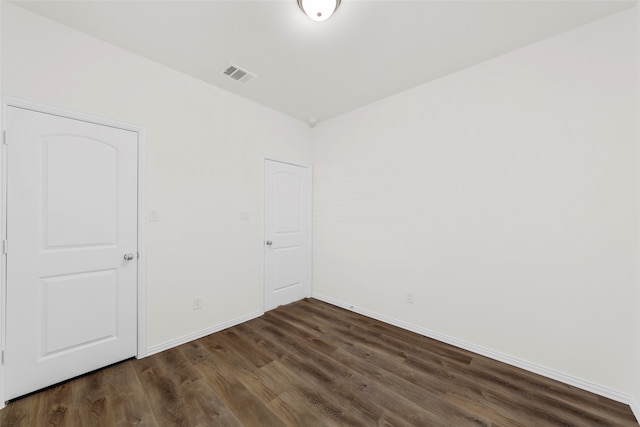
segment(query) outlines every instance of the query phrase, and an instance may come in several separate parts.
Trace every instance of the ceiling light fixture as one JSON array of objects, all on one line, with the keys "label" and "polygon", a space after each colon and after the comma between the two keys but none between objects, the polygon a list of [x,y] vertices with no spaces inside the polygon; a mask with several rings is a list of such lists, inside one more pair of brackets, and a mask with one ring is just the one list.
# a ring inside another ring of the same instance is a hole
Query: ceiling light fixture
[{"label": "ceiling light fixture", "polygon": [[336,11],[342,0],[297,0],[298,5],[303,12],[311,19],[315,21],[323,21],[329,18]]}]

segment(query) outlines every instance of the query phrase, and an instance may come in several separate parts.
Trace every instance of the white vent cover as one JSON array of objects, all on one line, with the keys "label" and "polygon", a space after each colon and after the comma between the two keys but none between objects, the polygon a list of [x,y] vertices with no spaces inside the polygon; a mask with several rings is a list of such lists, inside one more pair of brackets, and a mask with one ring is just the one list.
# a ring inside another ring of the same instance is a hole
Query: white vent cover
[{"label": "white vent cover", "polygon": [[231,78],[232,79],[242,83],[246,83],[256,77],[256,75],[249,72],[234,64],[230,64],[224,69],[223,74]]}]

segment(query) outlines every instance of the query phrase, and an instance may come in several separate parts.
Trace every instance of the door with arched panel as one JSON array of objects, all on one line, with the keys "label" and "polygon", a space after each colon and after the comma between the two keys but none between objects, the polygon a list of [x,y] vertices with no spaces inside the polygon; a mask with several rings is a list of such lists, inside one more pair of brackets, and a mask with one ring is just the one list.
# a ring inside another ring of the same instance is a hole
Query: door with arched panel
[{"label": "door with arched panel", "polygon": [[7,128],[7,282],[5,380],[5,399],[11,399],[136,355],[137,339],[137,166],[138,134],[132,131],[9,105],[6,112]]},{"label": "door with arched panel", "polygon": [[265,199],[264,208],[265,248],[264,252],[265,266],[265,311],[311,296],[311,261],[310,257],[311,227],[311,177],[310,168],[271,160],[265,160]]}]

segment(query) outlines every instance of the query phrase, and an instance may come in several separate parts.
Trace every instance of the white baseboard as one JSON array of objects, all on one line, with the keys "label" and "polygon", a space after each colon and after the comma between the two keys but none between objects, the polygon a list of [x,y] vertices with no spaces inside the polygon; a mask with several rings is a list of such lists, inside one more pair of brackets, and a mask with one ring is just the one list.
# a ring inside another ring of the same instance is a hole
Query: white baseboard
[{"label": "white baseboard", "polygon": [[640,403],[636,398],[632,397],[631,396],[630,403],[630,407],[634,415],[639,422],[640,424]]},{"label": "white baseboard", "polygon": [[564,383],[599,395],[631,406],[637,419],[640,420],[640,406],[636,404],[634,409],[631,397],[627,394],[551,369],[483,347],[403,321],[385,316],[335,299],[314,293],[312,297],[325,302],[401,328],[487,357]]},{"label": "white baseboard", "polygon": [[147,348],[146,357],[189,342],[228,328],[262,316],[265,312],[258,311],[231,320],[193,333],[150,347]]}]

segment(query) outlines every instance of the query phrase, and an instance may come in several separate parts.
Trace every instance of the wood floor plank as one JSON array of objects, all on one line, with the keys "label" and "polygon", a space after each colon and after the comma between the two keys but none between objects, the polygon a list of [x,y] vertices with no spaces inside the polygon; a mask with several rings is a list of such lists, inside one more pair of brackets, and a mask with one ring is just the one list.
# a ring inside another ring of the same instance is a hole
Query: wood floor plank
[{"label": "wood floor plank", "polygon": [[[380,392],[381,388],[373,381],[363,376],[326,356],[321,352],[311,347],[297,347],[288,334],[280,334],[281,330],[289,330],[280,323],[274,322],[284,329],[277,329],[267,326],[263,328],[265,332],[287,343],[292,352],[281,360],[297,368],[302,375],[306,375],[310,380],[339,395],[342,400],[352,405],[352,409],[360,411],[362,416],[373,425],[385,421],[395,425],[424,424],[429,423],[434,426],[438,416],[429,411],[422,410],[412,402],[394,394]],[[455,421],[457,425],[477,425],[482,423],[472,415],[466,414],[445,402],[438,399],[433,399],[433,403],[439,406],[449,406],[447,412],[450,419]],[[265,322],[274,323],[271,317],[265,316]],[[382,420],[380,408],[389,419]]]},{"label": "wood floor plank", "polygon": [[304,330],[311,335],[318,336],[322,336],[326,331],[315,321],[316,319],[303,312],[298,311],[293,309],[293,306],[288,306],[278,310],[272,310],[272,312],[276,313],[286,320]]},{"label": "wood floor plank", "polygon": [[[191,341],[178,347],[179,350],[181,351],[185,358],[187,358],[194,367],[200,363],[213,363],[213,356],[203,343],[207,337],[204,337],[203,339]],[[209,337],[217,334],[213,334],[208,336]]]},{"label": "wood floor plank", "polygon": [[108,394],[107,386],[105,382],[105,370],[100,370],[76,379],[78,385],[71,388],[73,401],[71,418],[76,425],[91,426],[111,426],[115,425],[115,419],[112,410],[112,406],[107,404]]},{"label": "wood floor plank", "polygon": [[185,401],[190,402],[191,420],[190,426],[197,427],[219,426],[220,427],[239,427],[243,425],[229,408],[217,395],[215,391],[205,379],[200,379],[182,386],[182,391]]},{"label": "wood floor plank", "polygon": [[307,299],[272,310],[261,317],[140,360],[129,360],[10,402],[0,413],[0,427],[155,426],[165,427],[254,426],[264,427],[398,426],[461,427],[469,426],[516,427],[577,426],[639,426],[628,406],[550,379],[313,299]]},{"label": "wood floor plank", "polygon": [[0,426],[5,427],[11,427],[28,426],[33,424],[30,420],[30,416],[32,413],[33,409],[26,397],[22,399],[11,403],[0,412]]},{"label": "wood floor plank", "polygon": [[315,388],[323,389],[328,393],[324,398],[340,402],[345,408],[344,412],[351,411],[367,424],[374,425],[381,416],[376,413],[378,408],[372,401],[362,398],[362,393],[354,392],[353,385],[350,381],[354,373],[350,371],[338,362],[333,361],[316,348],[300,344],[292,335],[295,335],[289,326],[282,329],[273,326],[276,324],[282,327],[282,323],[273,321],[270,317],[265,315],[264,324],[261,330],[287,349],[287,353],[279,360],[285,365],[297,373]]},{"label": "wood floor plank", "polygon": [[359,414],[357,410],[350,411],[349,405],[345,405],[339,396],[331,390],[327,390],[317,386],[316,382],[300,380],[301,374],[296,366],[291,366],[285,359],[285,362],[275,361],[261,369],[271,374],[272,378],[277,379],[292,385],[288,391],[279,395],[279,398],[284,400],[289,406],[294,407],[301,405],[305,410],[309,410],[318,418],[324,421],[322,425],[333,426],[341,425],[356,426],[364,426],[369,425]]},{"label": "wood floor plank", "polygon": [[[306,403],[306,399],[303,399],[293,391],[283,393],[274,399],[268,402],[267,406],[283,421],[285,425],[293,427],[302,426],[317,426],[319,427],[327,425],[327,420],[320,418],[317,411],[311,406],[307,404],[300,404],[301,401]],[[335,419],[331,421],[335,424]]]},{"label": "wood floor plank", "polygon": [[179,386],[183,384],[195,381],[201,378],[199,373],[189,359],[184,354],[179,347],[175,347],[157,354],[156,357],[160,363],[165,369],[165,371],[170,372],[172,382]]},{"label": "wood floor plank", "polygon": [[234,376],[232,371],[224,365],[199,364],[197,368],[208,381],[211,386],[225,403],[244,426],[280,426],[285,425],[253,392],[246,387]]},{"label": "wood floor plank", "polygon": [[483,358],[475,358],[472,365],[482,371],[489,371],[504,381],[517,383],[525,390],[533,390],[543,406],[560,408],[565,412],[579,414],[580,419],[590,418],[593,425],[606,425],[615,423],[615,419],[621,415],[626,414],[628,410],[628,406],[588,393],[575,393],[573,387],[530,372]]},{"label": "wood floor plank", "polygon": [[[449,367],[452,374],[451,382],[456,385],[455,390],[461,394],[470,395],[478,402],[485,401],[496,407],[504,407],[508,404],[508,410],[519,418],[531,424],[534,423],[548,425],[562,425],[566,422],[570,425],[579,425],[583,423],[587,425],[607,425],[602,423],[602,419],[595,418],[587,412],[578,415],[570,406],[564,404],[559,400],[548,400],[549,392],[532,389],[517,382],[507,380],[495,374],[495,370],[504,369],[507,365],[496,363],[493,369],[477,369],[474,364],[461,371],[455,366]],[[409,363],[419,365],[418,361],[410,359]],[[512,366],[507,369],[514,369]]]},{"label": "wood floor plank", "polygon": [[72,389],[70,383],[64,383],[45,390],[43,394],[33,395],[37,402],[35,406],[36,410],[32,421],[36,423],[47,423],[52,426],[59,426],[72,425],[73,420],[70,419],[69,413],[69,409],[72,401],[71,396]]},{"label": "wood floor plank", "polygon": [[190,402],[186,402],[180,392],[180,387],[185,381],[185,373],[180,365],[176,366],[168,365],[168,361],[177,358],[175,351],[170,357],[162,353],[154,355],[153,359],[143,359],[135,365],[138,377],[147,394],[147,399],[156,419],[160,425],[182,427],[190,426],[193,413],[190,410]]},{"label": "wood floor plank", "polygon": [[[278,389],[279,385],[270,383],[264,380],[262,376],[261,371],[248,356],[246,351],[242,352],[243,346],[239,349],[234,347],[236,343],[227,339],[224,334],[216,334],[216,337],[210,337],[203,341],[210,350],[213,366],[225,366],[243,385],[249,389],[263,402],[268,402],[277,396],[280,391]],[[264,366],[263,362],[259,362],[260,366]]]},{"label": "wood floor plank", "polygon": [[528,425],[523,422],[509,417],[509,414],[503,414],[494,407],[490,406],[483,402],[458,395],[455,393],[447,393],[443,398],[460,408],[466,408],[469,413],[476,413],[491,421],[492,425],[497,425],[505,427],[525,427]]},{"label": "wood floor plank", "polygon": [[260,327],[261,323],[259,319],[254,319],[250,321],[234,327],[234,330],[241,334],[248,340],[249,340],[264,353],[270,356],[273,360],[277,360],[284,356],[285,350],[282,346],[274,342],[260,332]]},{"label": "wood floor plank", "polygon": [[[304,342],[303,346],[307,346],[325,354],[329,354],[335,350],[335,346],[307,333],[302,329],[280,318],[277,313],[270,313],[265,314],[264,319],[268,321],[272,327],[284,331],[294,337],[296,341]],[[292,344],[290,340],[288,344]]]},{"label": "wood floor plank", "polygon": [[250,341],[246,339],[232,330],[226,330],[218,334],[222,338],[228,343],[230,347],[234,349],[237,354],[241,355],[250,362],[252,366],[258,368],[267,364],[274,360],[273,358],[266,355],[256,346]]},{"label": "wood floor plank", "polygon": [[404,359],[398,358],[391,361],[386,353],[374,347],[368,346],[356,340],[343,340],[339,334],[333,336],[336,342],[341,341],[341,350],[366,362],[369,367],[381,371],[386,371],[421,389],[425,393],[437,396],[441,396],[448,391],[450,386],[446,379],[429,376],[429,375],[415,370],[404,364]]},{"label": "wood floor plank", "polygon": [[164,371],[158,372],[154,370],[148,370],[143,373],[139,373],[144,389],[148,390],[147,395],[152,410],[155,418],[161,425],[176,426],[187,426],[184,411],[180,411],[179,402],[177,397],[176,386],[166,374]]},{"label": "wood floor plank", "polygon": [[140,382],[133,365],[136,362],[130,360],[115,365],[108,368],[109,375],[106,380],[110,398],[108,402],[111,405],[114,416],[114,425],[118,427],[134,426],[147,427],[157,426],[157,422],[154,416],[147,399],[146,393]]}]

